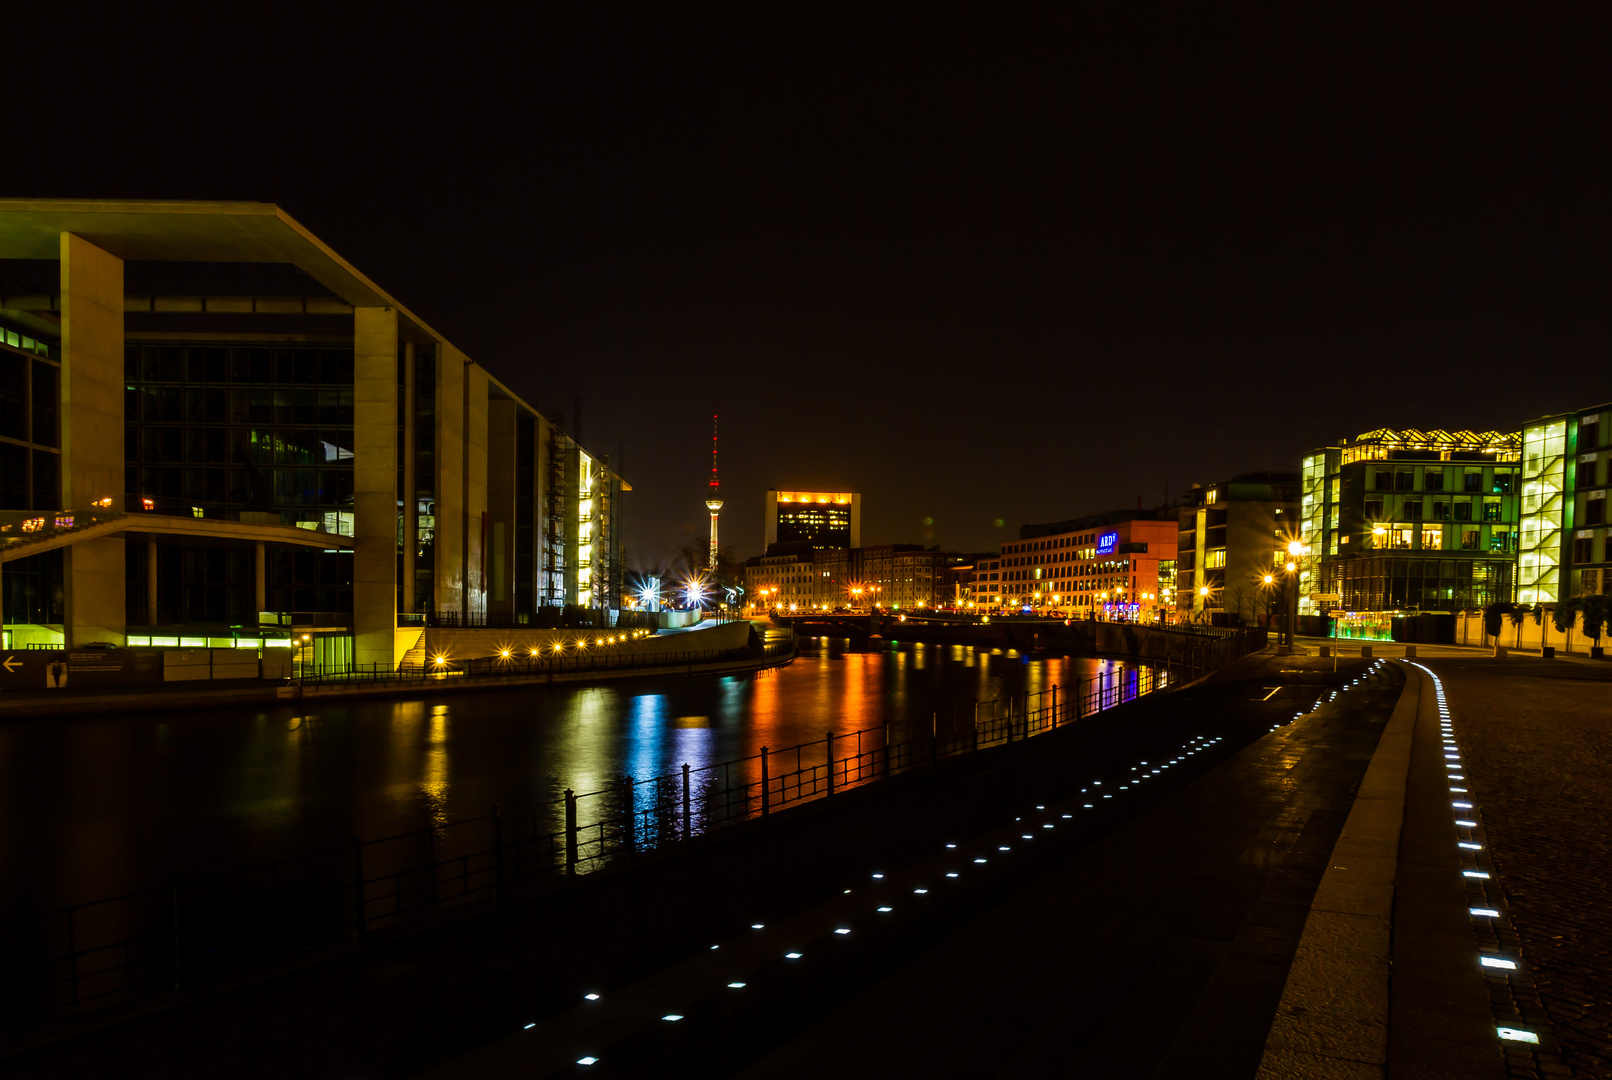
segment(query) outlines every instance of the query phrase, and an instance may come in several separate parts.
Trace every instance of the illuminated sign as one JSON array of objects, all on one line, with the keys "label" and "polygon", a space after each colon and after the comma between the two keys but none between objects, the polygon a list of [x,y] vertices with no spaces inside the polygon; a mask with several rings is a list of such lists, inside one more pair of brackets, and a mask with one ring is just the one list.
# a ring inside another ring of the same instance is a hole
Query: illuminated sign
[{"label": "illuminated sign", "polygon": [[1106,555],[1113,554],[1118,544],[1119,534],[1116,530],[1098,535],[1096,551],[1098,555]]},{"label": "illuminated sign", "polygon": [[793,502],[826,505],[850,505],[854,493],[831,492],[780,491],[777,496],[777,501],[781,503],[788,503]]}]

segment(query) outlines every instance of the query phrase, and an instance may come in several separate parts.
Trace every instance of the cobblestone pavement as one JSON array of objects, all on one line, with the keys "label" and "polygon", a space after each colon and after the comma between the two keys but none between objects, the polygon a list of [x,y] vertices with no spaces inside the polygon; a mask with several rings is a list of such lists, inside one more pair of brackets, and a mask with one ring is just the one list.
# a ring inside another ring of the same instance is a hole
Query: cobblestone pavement
[{"label": "cobblestone pavement", "polygon": [[1456,737],[1464,757],[1467,797],[1479,808],[1496,879],[1489,895],[1503,904],[1507,920],[1493,929],[1478,928],[1478,946],[1518,951],[1522,969],[1516,976],[1496,972],[1488,976],[1498,1018],[1511,1013],[1541,1025],[1542,1043],[1537,1049],[1508,1043],[1508,1068],[1513,1077],[1612,1077],[1612,787],[1606,766],[1612,759],[1612,665],[1572,664],[1514,657],[1506,660],[1436,658],[1426,662],[1445,682]]}]

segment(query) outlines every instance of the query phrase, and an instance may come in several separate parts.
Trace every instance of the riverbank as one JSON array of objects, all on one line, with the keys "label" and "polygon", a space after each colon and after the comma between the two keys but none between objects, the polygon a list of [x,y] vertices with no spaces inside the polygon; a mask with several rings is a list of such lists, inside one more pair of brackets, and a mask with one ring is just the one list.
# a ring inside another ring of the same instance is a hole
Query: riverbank
[{"label": "riverbank", "polygon": [[785,651],[760,657],[681,661],[621,668],[551,669],[543,672],[479,675],[454,672],[417,677],[373,678],[367,675],[361,680],[303,683],[297,680],[252,681],[247,685],[223,687],[209,684],[166,684],[145,688],[118,688],[74,692],[59,690],[9,692],[0,697],[0,720],[63,716],[79,716],[192,709],[263,706],[450,693],[613,682],[671,676],[746,674],[790,664],[797,655],[792,647]]}]

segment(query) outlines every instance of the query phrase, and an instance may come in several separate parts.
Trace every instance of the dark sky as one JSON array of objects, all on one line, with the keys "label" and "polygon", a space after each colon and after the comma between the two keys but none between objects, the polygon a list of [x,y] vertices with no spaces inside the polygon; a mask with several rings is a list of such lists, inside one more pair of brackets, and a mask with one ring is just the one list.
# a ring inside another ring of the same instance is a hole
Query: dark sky
[{"label": "dark sky", "polygon": [[718,17],[598,15],[545,6],[501,24],[434,5],[428,21],[397,24],[395,6],[304,16],[266,5],[249,28],[189,17],[182,27],[153,27],[149,12],[76,26],[42,70],[10,62],[7,195],[258,199],[278,203],[535,405],[554,411],[583,396],[584,443],[611,454],[623,439],[632,495],[628,548],[652,560],[703,530],[710,414],[723,415],[724,539],[746,555],[761,548],[761,493],[769,486],[854,488],[864,494],[864,542],[921,541],[964,550],[994,547],[1021,525],[1123,506],[1252,469],[1295,468],[1304,449],[1379,426],[1514,428],[1530,416],[1612,399],[1608,35],[1594,5],[1449,6],[1367,20],[1302,4],[1095,19],[1082,4],[1005,17],[991,4],[948,15],[930,5],[741,22]]}]

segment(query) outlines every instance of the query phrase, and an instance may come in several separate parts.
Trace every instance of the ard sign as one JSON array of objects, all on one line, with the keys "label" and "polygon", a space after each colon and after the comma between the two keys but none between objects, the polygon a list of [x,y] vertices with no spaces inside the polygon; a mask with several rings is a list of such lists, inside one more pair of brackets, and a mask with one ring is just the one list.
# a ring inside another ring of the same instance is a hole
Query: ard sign
[{"label": "ard sign", "polygon": [[1116,530],[1100,534],[1097,539],[1096,551],[1098,555],[1109,555],[1114,553],[1118,543],[1119,534]]}]

